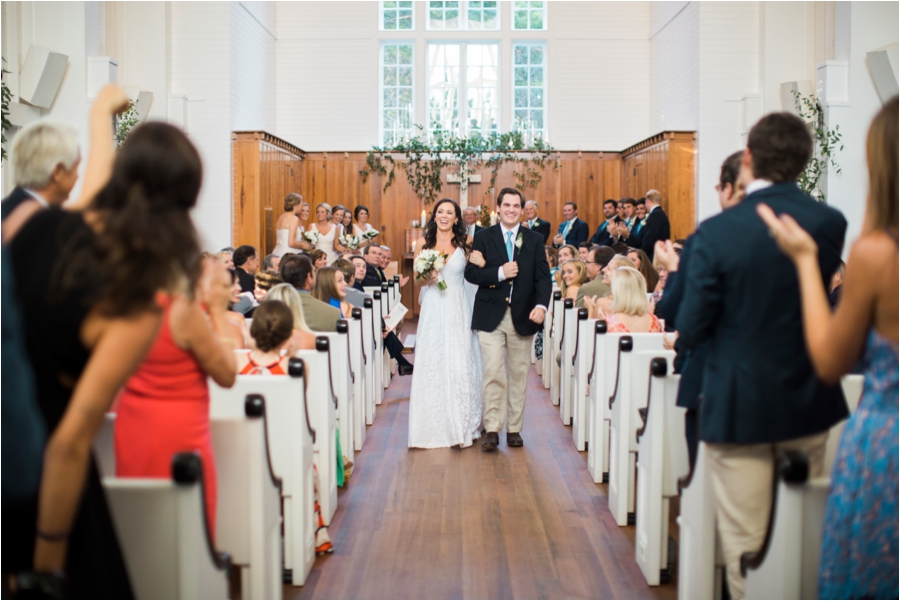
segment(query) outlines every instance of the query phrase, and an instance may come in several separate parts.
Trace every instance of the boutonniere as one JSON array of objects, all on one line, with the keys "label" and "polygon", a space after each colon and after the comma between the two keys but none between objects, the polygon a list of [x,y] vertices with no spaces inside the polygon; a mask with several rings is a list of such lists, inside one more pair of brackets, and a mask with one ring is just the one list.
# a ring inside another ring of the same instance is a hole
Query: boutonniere
[{"label": "boutonniere", "polygon": [[523,242],[523,237],[521,232],[520,232],[517,237],[515,243],[516,248],[520,249],[521,251],[521,247]]},{"label": "boutonniere", "polygon": [[533,227],[537,227],[538,226],[542,223],[540,219],[539,218],[534,220]]}]

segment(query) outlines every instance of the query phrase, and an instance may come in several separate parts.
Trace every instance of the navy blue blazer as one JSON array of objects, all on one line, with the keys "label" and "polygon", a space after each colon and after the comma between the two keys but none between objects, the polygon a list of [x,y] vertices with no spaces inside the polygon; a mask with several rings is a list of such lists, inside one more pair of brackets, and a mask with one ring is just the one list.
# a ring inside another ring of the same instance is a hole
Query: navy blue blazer
[{"label": "navy blue blazer", "polygon": [[34,197],[25,190],[26,189],[16,186],[11,192],[0,204],[0,219],[5,220],[11,212],[23,202]]},{"label": "navy blue blazer", "polygon": [[614,241],[608,230],[609,220],[607,220],[600,224],[596,231],[590,239],[590,243],[593,245],[610,246]]},{"label": "navy blue blazer", "polygon": [[646,220],[646,224],[640,231],[640,247],[647,255],[652,262],[655,251],[655,245],[658,240],[669,240],[671,235],[670,228],[670,223],[668,217],[661,207],[656,207],[648,213]]},{"label": "navy blue blazer", "polygon": [[684,297],[675,319],[683,346],[692,350],[709,343],[702,385],[703,402],[700,408],[700,439],[706,442],[748,444],[780,442],[825,431],[849,414],[840,386],[825,385],[815,374],[805,347],[798,280],[793,263],[777,248],[755,210],[759,203],[766,203],[778,214],[788,213],[817,241],[822,279],[827,283],[839,264],[847,223],[839,211],[818,203],[801,191],[793,181],[772,186],[749,195],[742,203],[703,222],[696,232],[687,272],[677,277],[686,277]]},{"label": "navy blue blazer", "polygon": [[[590,234],[588,224],[579,218],[577,217],[565,238],[565,244],[571,245],[577,247],[582,243],[588,240]],[[557,234],[561,234],[564,230],[567,222],[563,222],[558,228]]]}]

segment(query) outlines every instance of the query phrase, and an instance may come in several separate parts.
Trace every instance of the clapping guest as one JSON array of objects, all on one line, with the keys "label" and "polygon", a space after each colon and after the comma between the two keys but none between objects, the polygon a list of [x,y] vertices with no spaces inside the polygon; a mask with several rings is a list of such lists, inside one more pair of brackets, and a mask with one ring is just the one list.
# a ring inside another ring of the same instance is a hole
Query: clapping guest
[{"label": "clapping guest", "polygon": [[662,327],[657,317],[648,310],[647,293],[646,283],[642,274],[636,269],[629,267],[620,267],[615,270],[615,274],[612,280],[612,302],[608,311],[598,306],[597,313],[598,318],[607,320],[607,332],[636,333],[650,333],[663,332]]},{"label": "clapping guest", "polygon": [[[819,593],[822,599],[870,598],[896,598],[898,587],[898,299],[898,99],[895,95],[874,118],[865,143],[870,185],[863,233],[853,246],[847,261],[845,291],[834,315],[830,310],[822,277],[833,272],[834,258],[787,212],[779,218],[769,206],[760,201],[756,208],[781,250],[791,258],[798,276],[802,307],[802,331],[809,357],[817,375],[828,383],[835,384],[852,369],[862,354],[865,383],[860,404],[844,428],[834,464],[830,491],[825,513]],[[819,266],[822,260],[829,260],[828,266]]]},{"label": "clapping guest", "polygon": [[124,478],[170,478],[172,457],[178,452],[197,451],[202,458],[206,512],[210,531],[214,536],[217,501],[216,471],[210,431],[208,377],[225,388],[233,386],[236,370],[234,349],[240,345],[231,337],[226,314],[230,294],[229,275],[221,264],[210,261],[203,264],[203,273],[194,295],[171,294],[159,300],[163,310],[162,325],[154,343],[139,369],[126,383],[116,410],[115,436],[116,476]]},{"label": "clapping guest", "polygon": [[558,248],[564,245],[572,245],[576,247],[587,240],[590,234],[587,223],[578,218],[577,203],[569,201],[563,205],[563,212],[564,222],[560,224],[557,234],[553,239],[553,246]]},{"label": "clapping guest", "polygon": [[584,263],[577,259],[575,260],[568,260],[563,262],[560,267],[561,291],[564,298],[576,299],[581,286],[588,281],[585,268]]},{"label": "clapping guest", "polygon": [[616,223],[618,203],[613,199],[608,199],[604,201],[602,208],[606,220],[598,226],[598,229],[590,239],[591,244],[604,246],[611,245],[615,236],[614,227]]}]

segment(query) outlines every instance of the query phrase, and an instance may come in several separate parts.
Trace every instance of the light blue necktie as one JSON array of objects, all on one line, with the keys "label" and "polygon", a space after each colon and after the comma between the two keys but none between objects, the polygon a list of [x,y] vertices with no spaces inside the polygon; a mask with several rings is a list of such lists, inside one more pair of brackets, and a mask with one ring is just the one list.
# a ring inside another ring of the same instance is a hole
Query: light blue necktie
[{"label": "light blue necktie", "polygon": [[572,226],[572,222],[570,221],[566,223],[564,230],[562,234],[563,238],[566,238]]},{"label": "light blue necktie", "polygon": [[513,260],[513,247],[512,238],[513,232],[509,230],[506,234],[507,238],[506,243],[506,248],[508,256],[508,260],[511,261]]}]

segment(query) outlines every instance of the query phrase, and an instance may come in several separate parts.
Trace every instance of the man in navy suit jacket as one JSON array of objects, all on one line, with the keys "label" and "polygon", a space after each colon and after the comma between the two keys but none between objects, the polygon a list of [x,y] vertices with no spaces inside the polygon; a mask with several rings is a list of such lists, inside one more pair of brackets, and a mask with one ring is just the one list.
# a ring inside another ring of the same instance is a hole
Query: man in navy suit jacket
[{"label": "man in navy suit jacket", "polygon": [[615,240],[614,234],[615,224],[613,220],[617,217],[618,203],[615,199],[608,199],[604,201],[602,209],[606,220],[600,225],[595,233],[590,239],[591,244],[605,246],[611,246]]},{"label": "man in navy suit jacket", "polygon": [[563,214],[565,221],[559,226],[557,235],[553,238],[553,246],[558,248],[564,245],[571,245],[577,247],[588,239],[589,235],[589,229],[587,223],[577,217],[577,207],[576,203],[571,201],[564,204],[563,209]]},{"label": "man in navy suit jacket", "polygon": [[539,218],[538,213],[538,206],[536,201],[532,200],[527,200],[525,204],[523,211],[525,218],[524,224],[527,228],[540,234],[543,238],[545,246],[550,236],[550,223]]},{"label": "man in navy suit jacket", "polygon": [[804,121],[788,113],[773,113],[762,118],[750,131],[742,162],[740,181],[746,184],[746,197],[739,205],[705,221],[697,230],[691,247],[684,296],[676,318],[680,341],[688,350],[709,343],[703,378],[700,412],[700,441],[705,442],[717,509],[717,526],[725,558],[731,598],[743,599],[745,582],[740,567],[742,553],[760,550],[765,534],[770,511],[775,454],[782,450],[798,450],[808,454],[810,478],[822,475],[828,430],[848,414],[841,387],[827,385],[817,377],[806,350],[797,273],[791,260],[779,251],[755,209],[764,202],[778,214],[788,213],[816,240],[823,282],[827,283],[839,264],[847,224],[841,213],[815,201],[799,189],[796,182],[811,156],[813,143]]}]

